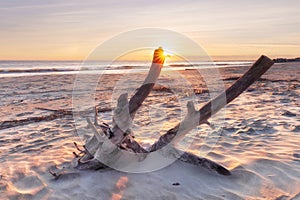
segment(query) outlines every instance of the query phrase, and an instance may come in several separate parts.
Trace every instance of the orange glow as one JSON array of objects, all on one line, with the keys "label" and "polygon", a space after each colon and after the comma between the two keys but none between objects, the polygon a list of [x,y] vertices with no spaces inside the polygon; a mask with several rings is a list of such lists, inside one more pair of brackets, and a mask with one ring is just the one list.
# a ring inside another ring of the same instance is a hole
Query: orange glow
[{"label": "orange glow", "polygon": [[122,190],[126,188],[126,185],[128,181],[128,177],[123,176],[123,177],[120,178],[116,184],[116,187],[120,190]]},{"label": "orange glow", "polygon": [[123,195],[117,194],[112,194],[112,196],[111,200],[121,200],[122,196]]},{"label": "orange glow", "polygon": [[118,192],[112,194],[111,200],[121,200],[125,191],[126,187],[126,185],[128,182],[128,177],[124,176],[120,177],[116,184],[116,188]]},{"label": "orange glow", "polygon": [[[123,55],[117,58],[115,61],[146,61],[150,62],[152,61],[154,49],[141,49],[139,50],[133,51]],[[167,51],[160,55],[161,58],[168,58],[168,61],[172,60],[173,61],[183,61],[184,59],[174,54]]]}]

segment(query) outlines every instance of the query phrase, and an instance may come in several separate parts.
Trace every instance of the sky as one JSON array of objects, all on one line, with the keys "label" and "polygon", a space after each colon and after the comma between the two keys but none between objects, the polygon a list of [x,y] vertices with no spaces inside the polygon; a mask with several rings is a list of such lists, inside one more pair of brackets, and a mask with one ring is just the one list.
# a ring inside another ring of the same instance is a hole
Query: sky
[{"label": "sky", "polygon": [[161,1],[157,0],[88,0],[84,1],[80,0],[0,0],[0,60],[84,60],[98,46],[118,34],[136,29],[153,27],[175,31],[192,39],[206,51],[209,56],[216,60],[253,60],[264,54],[272,58],[281,57],[300,57],[300,0],[275,0],[271,1],[245,0],[184,0]]}]

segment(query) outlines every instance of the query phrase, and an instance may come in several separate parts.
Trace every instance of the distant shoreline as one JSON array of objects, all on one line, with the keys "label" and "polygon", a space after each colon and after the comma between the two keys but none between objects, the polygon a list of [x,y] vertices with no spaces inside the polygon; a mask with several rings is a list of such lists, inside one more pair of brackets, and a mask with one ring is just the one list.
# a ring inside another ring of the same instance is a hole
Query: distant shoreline
[{"label": "distant shoreline", "polygon": [[275,63],[279,63],[292,62],[300,62],[300,57],[296,58],[291,58],[293,59],[284,58],[279,58],[273,59]]}]

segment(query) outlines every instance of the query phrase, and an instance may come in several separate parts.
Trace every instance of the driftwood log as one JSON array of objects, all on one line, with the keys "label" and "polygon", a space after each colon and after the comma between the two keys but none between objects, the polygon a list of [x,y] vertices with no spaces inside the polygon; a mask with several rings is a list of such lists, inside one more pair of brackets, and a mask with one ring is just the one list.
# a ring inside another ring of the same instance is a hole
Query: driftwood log
[{"label": "driftwood log", "polygon": [[[164,63],[165,58],[162,47],[155,50],[151,67],[147,76],[143,84],[128,101],[128,94],[123,94],[119,97],[116,108],[114,109],[112,123],[112,127],[106,124],[98,124],[97,119],[97,109],[95,109],[95,117],[94,124],[88,117],[87,120],[89,126],[93,132],[93,136],[89,138],[81,150],[75,142],[76,149],[80,152],[78,153],[74,152],[75,158],[72,163],[72,167],[80,170],[95,169],[102,169],[112,165],[115,166],[119,165],[114,163],[122,164],[123,151],[132,152],[132,158],[127,157],[123,159],[144,160],[150,152],[160,151],[165,156],[203,167],[223,175],[231,175],[230,171],[221,165],[214,162],[208,159],[199,157],[193,154],[179,150],[175,147],[176,143],[182,139],[189,132],[196,127],[202,124],[209,124],[208,119],[222,108],[232,101],[248,88],[251,84],[257,80],[274,64],[272,60],[265,56],[261,56],[245,74],[241,77],[230,87],[218,96],[207,103],[199,110],[195,109],[193,102],[188,102],[187,107],[188,111],[186,117],[177,125],[159,138],[160,139],[147,149],[144,149],[139,143],[135,141],[131,131],[132,122],[137,111],[152,90],[159,76]],[[50,171],[51,174],[59,178],[60,171]]]}]

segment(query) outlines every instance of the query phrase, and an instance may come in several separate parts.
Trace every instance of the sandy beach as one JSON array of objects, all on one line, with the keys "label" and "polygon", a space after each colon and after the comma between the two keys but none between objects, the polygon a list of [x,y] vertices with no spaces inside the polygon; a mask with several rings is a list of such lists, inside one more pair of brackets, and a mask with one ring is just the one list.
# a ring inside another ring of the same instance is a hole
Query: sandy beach
[{"label": "sandy beach", "polygon": [[[204,156],[221,164],[231,170],[232,176],[223,176],[208,170],[178,161],[167,167],[157,171],[141,174],[133,174],[109,170],[87,171],[74,171],[63,176],[56,181],[48,171],[51,166],[61,166],[73,159],[74,141],[80,144],[84,144],[78,135],[72,115],[67,115],[51,118],[42,118],[53,114],[53,110],[72,110],[72,94],[76,75],[53,75],[14,77],[1,77],[0,82],[1,101],[0,106],[0,199],[79,199],[146,200],[162,199],[166,200],[181,199],[193,200],[198,199],[262,199],[293,200],[300,199],[300,81],[300,63],[289,63],[275,64],[264,76],[224,109],[221,113],[224,118],[221,129],[213,130],[203,124],[194,132],[198,133],[187,135],[187,141],[192,141],[189,151],[200,156]],[[179,87],[173,79],[168,77],[168,71],[160,76],[158,83],[138,113],[135,122],[135,135],[137,140],[147,147],[152,143],[166,130],[170,128],[180,120],[181,108],[173,94],[167,89]],[[99,108],[110,108],[114,87],[122,76],[105,74],[102,82],[96,88],[95,99]],[[202,77],[193,70],[183,70],[178,72],[192,85],[192,89],[196,92],[197,100],[200,106],[207,102],[210,98],[205,82]],[[248,67],[237,67],[235,68],[220,68],[219,71],[225,87],[229,86],[246,71]],[[135,87],[144,78],[138,74],[130,74]],[[98,113],[104,122],[109,122],[111,111]],[[166,108],[166,114],[162,116],[157,115],[156,107],[161,108]],[[153,131],[155,123],[163,128],[159,131]],[[41,120],[35,122],[30,120],[26,122],[28,118]],[[216,143],[211,143],[209,139],[215,139]]]}]

